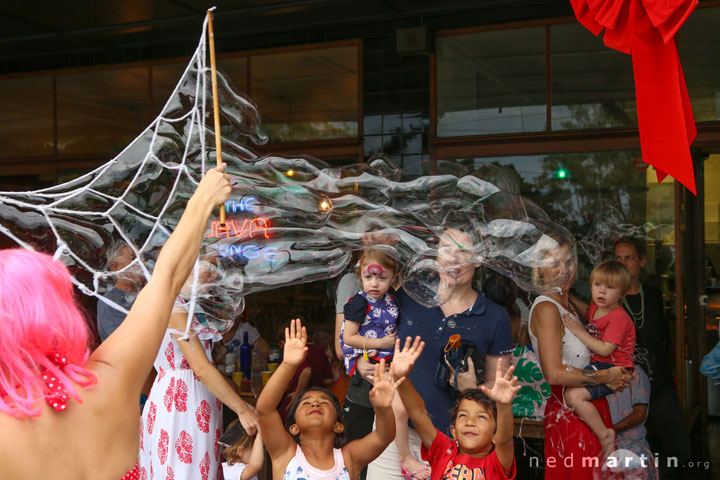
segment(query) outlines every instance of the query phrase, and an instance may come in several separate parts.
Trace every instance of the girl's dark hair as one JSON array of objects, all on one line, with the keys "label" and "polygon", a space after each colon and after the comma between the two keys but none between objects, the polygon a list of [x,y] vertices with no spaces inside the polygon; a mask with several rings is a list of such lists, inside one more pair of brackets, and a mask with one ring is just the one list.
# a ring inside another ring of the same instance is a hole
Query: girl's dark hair
[{"label": "girl's dark hair", "polygon": [[[327,389],[319,387],[313,387],[309,388],[295,399],[291,406],[285,421],[285,426],[287,430],[291,425],[295,424],[295,417],[296,411],[303,397],[309,392],[315,391],[324,393],[329,397],[336,411],[337,422],[339,422],[344,425],[343,411],[339,401],[335,395]],[[344,443],[344,433],[336,434],[334,444],[334,448],[341,448]],[[299,435],[292,435],[296,442],[299,444]]]},{"label": "girl's dark hair", "polygon": [[456,400],[451,412],[451,423],[454,423],[458,414],[459,406],[463,400],[471,400],[485,406],[492,414],[495,421],[497,421],[497,408],[496,403],[492,400],[478,388],[479,389],[470,389],[463,392]]}]

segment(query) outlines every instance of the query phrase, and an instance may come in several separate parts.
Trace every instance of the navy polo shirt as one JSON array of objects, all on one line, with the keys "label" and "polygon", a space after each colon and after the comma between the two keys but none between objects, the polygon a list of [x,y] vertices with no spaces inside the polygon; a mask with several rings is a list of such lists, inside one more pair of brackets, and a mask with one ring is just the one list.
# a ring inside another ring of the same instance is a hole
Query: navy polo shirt
[{"label": "navy polo shirt", "polygon": [[475,343],[479,356],[483,358],[487,355],[497,356],[512,353],[512,332],[509,317],[505,309],[492,302],[480,292],[474,305],[464,312],[446,318],[440,307],[427,308],[417,303],[401,288],[396,294],[401,313],[398,336],[404,341],[407,336],[414,337],[419,335],[426,344],[410,375],[410,380],[425,402],[426,409],[435,427],[449,435],[450,413],[456,398],[447,388],[437,387],[434,380],[437,367],[441,354],[451,335],[459,334]]}]

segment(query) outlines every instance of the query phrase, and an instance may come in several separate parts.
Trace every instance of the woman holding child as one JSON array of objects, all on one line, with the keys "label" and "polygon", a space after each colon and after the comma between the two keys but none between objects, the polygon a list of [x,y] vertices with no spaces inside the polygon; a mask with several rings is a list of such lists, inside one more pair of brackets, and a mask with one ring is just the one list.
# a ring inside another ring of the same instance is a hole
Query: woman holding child
[{"label": "woman holding child", "polygon": [[[535,280],[538,285],[552,291],[536,298],[530,313],[529,333],[533,348],[538,355],[543,374],[552,387],[552,395],[548,401],[545,412],[545,479],[593,479],[593,468],[588,467],[588,460],[597,456],[601,450],[601,444],[588,426],[565,405],[563,395],[567,387],[597,386],[603,384],[613,391],[628,384],[630,377],[619,365],[601,370],[583,370],[590,362],[593,353],[572,331],[563,324],[563,320],[581,325],[581,321],[569,301],[569,291],[575,281],[577,260],[573,247],[568,241],[559,236],[547,237],[547,244],[538,255],[541,265],[537,267]],[[612,426],[607,400],[601,399],[592,403],[607,427]],[[553,279],[551,286],[548,279]]]},{"label": "woman holding child", "polygon": [[[438,307],[428,308],[419,304],[402,288],[397,291],[397,301],[400,308],[400,320],[398,324],[398,338],[420,336],[426,344],[423,353],[416,361],[409,378],[425,402],[430,419],[439,431],[448,435],[452,421],[450,411],[456,400],[454,385],[446,384],[442,386],[434,381],[443,350],[451,335],[457,334],[473,343],[477,351],[477,358],[483,359],[485,373],[484,384],[491,389],[495,381],[498,363],[502,360],[502,366],[509,366],[512,343],[511,325],[506,311],[488,299],[473,287],[473,278],[478,265],[473,262],[472,252],[476,244],[472,232],[458,227],[446,227],[440,238],[438,248],[438,261],[443,268],[440,279],[454,287],[448,301]],[[400,478],[400,459],[396,446],[392,444],[379,458],[368,466],[368,479]],[[477,387],[479,381],[475,374],[475,366],[470,359],[467,371],[457,376],[457,390],[462,391]],[[420,458],[421,439],[415,430],[410,429],[410,450],[416,458]],[[372,377],[372,367],[360,357],[357,367],[366,378]],[[416,475],[428,472],[410,471],[408,479]],[[450,383],[454,383],[454,375],[450,374]],[[472,223],[457,221],[458,225]]]}]

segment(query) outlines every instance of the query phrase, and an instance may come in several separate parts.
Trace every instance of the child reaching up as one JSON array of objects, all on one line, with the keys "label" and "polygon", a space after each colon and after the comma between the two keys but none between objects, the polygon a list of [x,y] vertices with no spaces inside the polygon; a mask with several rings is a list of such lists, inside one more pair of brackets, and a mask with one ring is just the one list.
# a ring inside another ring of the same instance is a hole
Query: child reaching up
[{"label": "child reaching up", "polygon": [[[261,433],[259,432],[254,436],[244,435],[231,447],[226,447],[223,452],[225,462],[221,463],[225,480],[257,480],[257,475],[260,471],[264,463],[264,451]],[[235,420],[227,427],[228,432],[240,420]]]},{"label": "child reaching up", "polygon": [[[455,441],[436,429],[426,411],[424,401],[408,379],[398,387],[398,393],[422,441],[422,458],[431,463],[431,480],[450,479],[514,479],[516,474],[514,454],[512,401],[519,388],[516,377],[512,377],[513,365],[503,374],[502,360],[498,360],[496,379],[492,390],[483,386],[463,392],[456,401],[451,414],[452,421],[450,431]],[[401,351],[399,338],[396,342],[393,363],[395,374],[402,377],[407,377],[425,345],[418,336],[413,341],[408,337]]]},{"label": "child reaching up", "polygon": [[[590,333],[576,321],[568,316],[563,317],[563,323],[574,335],[594,353],[590,363],[585,369],[601,370],[619,366],[632,369],[636,337],[634,324],[620,302],[631,286],[631,276],[627,268],[621,263],[614,260],[608,260],[597,265],[590,274],[592,302],[586,313]],[[616,436],[613,428],[606,426],[592,401],[607,396],[613,392],[604,384],[581,387],[570,387],[565,390],[565,399],[567,403],[589,427],[597,437],[601,445],[603,458],[607,457],[614,449]]]},{"label": "child reaching up", "polygon": [[283,361],[263,389],[257,403],[257,411],[261,430],[264,434],[265,445],[272,461],[273,478],[288,480],[304,478],[322,478],[326,480],[357,480],[362,469],[379,455],[393,440],[395,433],[395,424],[391,404],[397,386],[401,384],[403,379],[392,382],[393,368],[386,372],[383,360],[375,367],[375,386],[370,392],[370,400],[373,405],[377,421],[377,429],[364,437],[341,446],[342,435],[344,428],[341,409],[338,400],[327,390],[320,388],[311,388],[297,398],[291,408],[284,426],[277,409],[287,383],[307,353],[307,332],[298,320],[293,320],[285,335]]}]

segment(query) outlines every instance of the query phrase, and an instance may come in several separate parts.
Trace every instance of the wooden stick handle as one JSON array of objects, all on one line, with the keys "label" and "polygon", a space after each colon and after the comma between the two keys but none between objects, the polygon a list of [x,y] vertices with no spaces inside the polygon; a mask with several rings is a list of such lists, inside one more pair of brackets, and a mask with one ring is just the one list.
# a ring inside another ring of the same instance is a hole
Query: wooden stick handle
[{"label": "wooden stick handle", "polygon": [[[215,51],[214,33],[213,24],[213,19],[212,10],[207,11],[208,19],[208,30],[211,70],[211,78],[213,99],[214,121],[217,166],[222,165],[221,133],[217,87],[217,77]],[[221,225],[225,225],[225,205],[220,205],[220,221]]]}]

